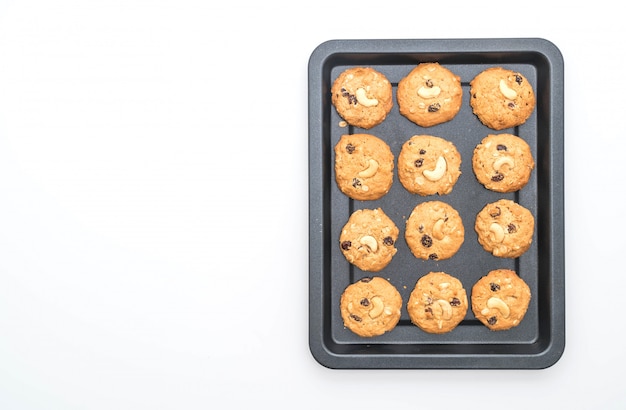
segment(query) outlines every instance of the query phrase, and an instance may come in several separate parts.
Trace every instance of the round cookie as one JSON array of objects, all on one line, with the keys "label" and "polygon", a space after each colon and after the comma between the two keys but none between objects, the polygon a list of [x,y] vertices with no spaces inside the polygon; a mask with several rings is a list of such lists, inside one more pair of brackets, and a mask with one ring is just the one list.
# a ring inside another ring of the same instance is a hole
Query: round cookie
[{"label": "round cookie", "polygon": [[342,252],[346,259],[352,264],[364,271],[378,272],[386,267],[397,252],[395,245],[399,234],[399,230],[392,220],[378,207],[377,209],[361,209],[353,212],[341,231],[339,244]]},{"label": "round cookie", "polygon": [[451,258],[459,249],[464,241],[464,228],[460,214],[452,206],[440,201],[429,201],[416,205],[406,222],[405,239],[411,251],[416,258],[427,260],[442,260]]},{"label": "round cookie", "polygon": [[534,218],[531,212],[527,209],[514,201],[506,199],[501,199],[495,202],[487,204],[477,215],[475,223],[475,230],[478,235],[478,241],[486,251],[491,253],[495,256],[505,258],[515,258],[520,256],[530,248],[534,231]]},{"label": "round cookie", "polygon": [[392,86],[384,74],[370,67],[353,67],[345,70],[335,80],[331,88],[331,100],[338,113],[348,124],[365,129],[369,129],[383,122],[393,106]]},{"label": "round cookie", "polygon": [[500,130],[517,126],[525,123],[534,110],[536,101],[532,85],[522,74],[502,67],[491,67],[478,74],[470,83],[470,104],[474,113],[484,125],[495,130]]},{"label": "round cookie", "polygon": [[450,332],[464,319],[468,308],[468,301],[466,292],[461,282],[456,278],[444,272],[431,272],[419,279],[410,295],[407,305],[407,310],[413,324],[429,333],[439,334]]},{"label": "round cookie", "polygon": [[461,174],[461,156],[455,145],[451,142],[439,137],[428,135],[415,135],[404,143],[398,156],[398,178],[405,189],[412,193],[424,196],[437,194],[442,195],[450,193]]},{"label": "round cookie", "polygon": [[341,296],[340,303],[340,309],[345,327],[361,337],[368,337],[379,336],[395,328],[401,316],[402,298],[397,289],[388,281],[380,276],[370,278],[364,278],[347,286]]},{"label": "round cookie", "polygon": [[448,69],[434,62],[419,64],[406,76],[399,81],[397,89],[397,99],[400,113],[414,123],[423,127],[429,127],[449,121],[455,117],[461,108],[463,96],[460,77]]},{"label": "round cookie", "polygon": [[508,330],[520,324],[527,311],[531,297],[530,287],[513,271],[506,269],[496,269],[481,278],[473,285],[471,297],[472,310],[476,318],[492,331]]},{"label": "round cookie", "polygon": [[394,156],[389,146],[381,139],[375,136],[367,134],[342,135],[335,147],[335,179],[340,190],[346,195],[353,199],[360,200],[373,200],[378,199],[385,195],[391,187],[393,180]]},{"label": "round cookie", "polygon": [[530,147],[526,141],[519,137],[511,134],[501,134],[497,135],[491,134],[484,138],[474,149],[472,163],[474,173],[479,182],[489,190],[506,193],[517,191],[527,184],[535,164]]}]

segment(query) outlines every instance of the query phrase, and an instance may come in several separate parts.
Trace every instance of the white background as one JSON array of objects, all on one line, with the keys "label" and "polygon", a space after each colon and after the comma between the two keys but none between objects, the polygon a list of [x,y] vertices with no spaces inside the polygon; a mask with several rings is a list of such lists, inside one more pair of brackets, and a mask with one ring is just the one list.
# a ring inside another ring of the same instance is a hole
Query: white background
[{"label": "white background", "polygon": [[[339,408],[510,408],[626,409],[623,317],[626,298],[623,212],[626,87],[625,55],[626,25],[620,13],[604,1],[564,4],[544,1],[494,2],[318,1],[314,2],[170,0],[0,1],[0,409],[177,409],[254,408],[265,405],[304,409]],[[559,47],[565,60],[565,117],[566,349],[560,361],[546,370],[329,370],[317,364],[308,349],[307,63],[314,48],[325,40],[355,38],[455,38],[544,37]]]}]

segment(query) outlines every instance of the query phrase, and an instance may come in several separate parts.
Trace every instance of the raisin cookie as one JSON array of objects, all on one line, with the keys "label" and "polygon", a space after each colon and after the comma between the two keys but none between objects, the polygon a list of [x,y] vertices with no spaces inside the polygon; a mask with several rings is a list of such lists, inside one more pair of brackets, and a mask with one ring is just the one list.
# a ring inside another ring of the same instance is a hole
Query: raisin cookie
[{"label": "raisin cookie", "polygon": [[491,67],[478,74],[470,83],[470,104],[474,113],[484,125],[495,130],[500,130],[517,126],[525,123],[534,110],[536,101],[533,88],[529,81],[520,73],[500,67]]},{"label": "raisin cookie", "polygon": [[406,76],[399,81],[397,89],[397,99],[400,113],[408,119],[418,125],[424,127],[429,127],[452,120],[458,113],[462,105],[463,95],[460,77],[448,69],[434,62],[419,64]]},{"label": "raisin cookie", "polygon": [[345,327],[361,337],[372,337],[381,335],[394,329],[399,321],[401,315],[402,297],[396,288],[388,281],[380,276],[370,278],[363,278],[347,286],[341,296],[340,303],[340,309]]},{"label": "raisin cookie", "polygon": [[426,332],[437,334],[451,332],[465,318],[468,307],[467,294],[460,280],[444,272],[431,272],[419,279],[410,295],[407,305],[407,309],[411,322]]},{"label": "raisin cookie", "polygon": [[491,253],[495,256],[503,258],[515,258],[520,256],[530,248],[534,231],[534,218],[531,212],[527,209],[514,201],[506,199],[501,199],[495,202],[487,204],[477,215],[475,223],[475,230],[478,236],[478,241],[486,251]]},{"label": "raisin cookie", "polygon": [[529,286],[514,271],[506,269],[496,269],[481,278],[473,285],[471,297],[472,310],[476,318],[492,331],[508,330],[520,324],[526,314],[531,298],[531,292]]},{"label": "raisin cookie", "polygon": [[427,260],[442,260],[451,258],[459,249],[463,243],[465,231],[460,214],[450,205],[440,201],[429,201],[416,205],[406,222],[405,239],[411,251],[416,258]]},{"label": "raisin cookie", "polygon": [[531,173],[535,166],[534,159],[530,147],[526,141],[519,137],[511,134],[503,134],[495,135],[491,134],[484,138],[474,149],[472,163],[474,173],[479,182],[490,190],[505,193],[518,191],[528,183]]},{"label": "raisin cookie", "polygon": [[378,199],[385,195],[391,187],[393,182],[394,156],[388,144],[376,136],[367,134],[354,134],[350,135],[343,135],[335,146],[335,179],[340,190],[350,198],[358,200],[373,200]]},{"label": "raisin cookie", "polygon": [[349,262],[364,271],[378,272],[386,267],[397,252],[395,244],[399,234],[399,230],[393,221],[385,214],[381,208],[375,209],[360,209],[353,212],[341,231],[340,238],[340,247],[343,254]]},{"label": "raisin cookie", "polygon": [[365,129],[369,129],[383,122],[393,107],[392,85],[383,73],[369,67],[353,67],[345,70],[335,80],[331,88],[331,100],[338,113],[348,124]]},{"label": "raisin cookie", "polygon": [[398,178],[405,189],[412,193],[424,196],[437,194],[442,195],[450,193],[461,175],[461,155],[453,143],[440,137],[429,135],[415,135],[404,143],[398,156]]}]

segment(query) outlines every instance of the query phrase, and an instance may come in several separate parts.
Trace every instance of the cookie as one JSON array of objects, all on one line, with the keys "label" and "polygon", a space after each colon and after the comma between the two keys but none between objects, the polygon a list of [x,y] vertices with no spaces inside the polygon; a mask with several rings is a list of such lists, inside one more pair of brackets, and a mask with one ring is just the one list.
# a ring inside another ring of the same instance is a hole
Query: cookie
[{"label": "cookie", "polygon": [[372,337],[381,335],[394,329],[399,321],[401,315],[402,297],[396,288],[388,281],[380,276],[370,278],[364,278],[347,286],[341,296],[340,303],[340,309],[345,327],[361,337]]},{"label": "cookie", "polygon": [[477,215],[475,223],[475,230],[478,236],[478,241],[486,251],[491,253],[495,256],[505,258],[515,258],[520,256],[530,248],[534,231],[534,218],[531,212],[527,209],[514,201],[506,199],[501,199],[495,202],[487,204]]},{"label": "cookie", "polygon": [[340,235],[340,248],[347,261],[364,271],[378,272],[386,267],[397,252],[395,245],[399,234],[399,230],[393,221],[385,214],[381,208],[375,209],[360,209],[353,212],[344,226]]},{"label": "cookie", "polygon": [[511,134],[501,134],[497,135],[491,134],[484,138],[474,149],[472,163],[474,173],[479,182],[490,190],[505,193],[518,191],[528,183],[531,173],[535,166],[534,159],[530,147],[526,141],[519,137]]},{"label": "cookie", "polygon": [[468,301],[466,292],[460,280],[444,272],[431,272],[419,279],[410,295],[407,305],[407,309],[411,322],[426,332],[437,334],[451,332],[464,318],[468,308]]},{"label": "cookie", "polygon": [[392,85],[384,74],[370,67],[353,67],[345,70],[335,80],[331,88],[331,100],[338,113],[348,124],[365,129],[369,129],[383,122],[393,107]]},{"label": "cookie", "polygon": [[424,260],[442,260],[451,258],[459,249],[463,243],[465,230],[460,214],[450,205],[440,201],[427,201],[419,204],[414,208],[406,222],[405,239],[409,248],[415,257]]},{"label": "cookie", "polygon": [[448,69],[434,62],[417,64],[398,84],[397,91],[397,100],[400,113],[408,119],[418,125],[424,127],[429,127],[452,120],[458,113],[462,105],[463,95],[460,77]]},{"label": "cookie", "polygon": [[378,199],[385,195],[391,187],[393,182],[394,156],[389,146],[381,139],[373,135],[365,134],[353,134],[351,135],[343,135],[335,146],[335,179],[340,190],[350,198],[358,200],[373,200]]},{"label": "cookie", "polygon": [[532,113],[535,107],[536,101],[533,88],[529,81],[520,73],[500,67],[492,67],[483,71],[470,81],[470,104],[474,113],[484,125],[495,130],[501,130],[514,127],[525,123]]},{"label": "cookie", "polygon": [[496,269],[479,279],[472,287],[471,300],[472,310],[476,318],[492,331],[508,330],[520,324],[526,314],[531,298],[531,292],[529,286],[514,271],[506,269]]},{"label": "cookie", "polygon": [[442,195],[450,193],[461,175],[461,155],[453,143],[440,137],[429,135],[415,135],[404,143],[398,156],[398,178],[405,189],[412,193],[424,196],[437,194]]}]

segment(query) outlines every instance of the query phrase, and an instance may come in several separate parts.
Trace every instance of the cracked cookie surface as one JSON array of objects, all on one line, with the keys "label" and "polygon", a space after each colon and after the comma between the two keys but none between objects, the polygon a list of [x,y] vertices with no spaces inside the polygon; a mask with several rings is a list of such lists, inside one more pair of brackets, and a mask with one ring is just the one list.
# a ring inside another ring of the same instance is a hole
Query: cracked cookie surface
[{"label": "cracked cookie surface", "polygon": [[407,305],[407,310],[413,324],[417,326],[426,332],[438,334],[450,332],[465,318],[468,307],[467,294],[460,280],[444,272],[430,272],[419,279],[411,293]]},{"label": "cracked cookie surface", "polygon": [[331,88],[331,101],[337,112],[348,124],[365,129],[370,129],[383,122],[393,107],[393,93],[391,84],[384,74],[370,67],[354,67],[344,70],[335,80]]},{"label": "cracked cookie surface", "polygon": [[496,269],[479,279],[472,287],[471,300],[472,310],[476,318],[493,331],[507,330],[519,325],[525,316],[531,299],[531,291],[526,282],[513,271],[508,269]]},{"label": "cracked cookie surface", "polygon": [[470,102],[473,112],[484,125],[495,130],[501,130],[521,125],[525,123],[534,110],[536,102],[535,94],[532,85],[521,73],[500,67],[491,67],[481,72],[470,81]]},{"label": "cracked cookie surface", "polygon": [[474,148],[472,163],[474,173],[478,181],[489,190],[506,193],[518,191],[528,183],[535,164],[531,149],[527,142],[520,137],[510,134],[489,134]]},{"label": "cracked cookie surface", "polygon": [[419,204],[414,208],[406,222],[405,237],[406,242],[414,257],[425,260],[441,260],[448,259],[457,253],[464,241],[465,232],[461,216],[458,211],[448,204],[441,201],[428,201]]},{"label": "cracked cookie surface", "polygon": [[341,295],[340,304],[341,314],[345,327],[361,337],[372,337],[381,335],[394,329],[401,317],[402,297],[396,288],[386,279],[376,276],[363,278],[347,286]]},{"label": "cracked cookie surface", "polygon": [[450,193],[461,175],[461,155],[452,142],[437,136],[427,135],[414,135],[404,143],[398,156],[398,179],[407,191],[423,196],[434,195],[445,195]]},{"label": "cracked cookie surface", "polygon": [[387,194],[393,183],[394,156],[388,144],[379,137],[368,134],[344,134],[334,147],[335,155],[335,177],[338,187],[344,194],[353,199],[365,201],[378,199]]},{"label": "cracked cookie surface", "polygon": [[477,215],[475,223],[475,230],[478,236],[478,241],[486,251],[498,257],[507,258],[515,258],[521,256],[531,247],[535,222],[532,213],[528,209],[517,203],[511,200],[506,199],[502,199],[495,202],[487,204],[483,208]]},{"label": "cracked cookie surface", "polygon": [[399,81],[397,89],[397,99],[400,113],[414,123],[423,127],[429,127],[452,120],[459,112],[462,104],[463,96],[460,77],[445,67],[433,62],[419,64],[414,68],[403,78]]},{"label": "cracked cookie surface", "polygon": [[364,271],[378,272],[387,266],[397,252],[396,243],[399,234],[399,230],[395,224],[384,212],[380,207],[376,209],[360,209],[353,212],[344,226],[340,234],[339,243],[340,248],[347,261]]}]

